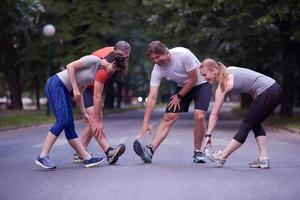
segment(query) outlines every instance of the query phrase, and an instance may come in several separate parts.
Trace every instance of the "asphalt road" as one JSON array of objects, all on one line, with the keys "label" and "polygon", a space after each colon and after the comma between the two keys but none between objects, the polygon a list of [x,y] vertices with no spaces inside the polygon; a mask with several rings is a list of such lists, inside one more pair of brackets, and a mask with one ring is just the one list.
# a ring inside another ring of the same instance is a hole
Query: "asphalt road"
[{"label": "asphalt road", "polygon": [[[271,129],[267,129],[269,155],[271,159],[271,169],[253,169],[248,167],[248,163],[257,158],[257,147],[252,133],[250,133],[245,145],[230,157],[223,168],[216,168],[209,161],[205,164],[196,164],[192,163],[193,147],[193,139],[192,135],[193,127],[192,113],[185,114],[176,122],[169,135],[159,148],[154,156],[152,164],[144,164],[135,154],[132,147],[132,143],[138,133],[142,120],[143,110],[132,111],[105,116],[105,126],[106,134],[111,144],[125,143],[127,148],[125,153],[116,165],[111,166],[104,162],[99,167],[87,169],[72,160],[73,151],[68,144],[63,133],[60,137],[52,150],[51,155],[57,166],[57,170],[53,171],[44,170],[34,164],[34,160],[40,152],[42,143],[51,124],[27,128],[18,129],[0,132],[0,200],[33,200],[37,199],[54,200],[91,200],[95,199],[112,200],[126,199],[131,200],[172,200],[197,199],[210,200],[220,199],[258,200],[262,199],[278,200],[300,200],[300,136],[286,131]],[[224,111],[214,134],[214,148],[219,149],[224,147],[233,136],[239,125],[239,120]],[[94,156],[105,155],[97,145],[94,140],[88,149]],[[162,108],[154,111],[152,123],[155,127],[163,113]],[[81,121],[76,121],[76,131],[80,135],[84,126]],[[150,141],[151,136],[147,136],[146,141]]]}]

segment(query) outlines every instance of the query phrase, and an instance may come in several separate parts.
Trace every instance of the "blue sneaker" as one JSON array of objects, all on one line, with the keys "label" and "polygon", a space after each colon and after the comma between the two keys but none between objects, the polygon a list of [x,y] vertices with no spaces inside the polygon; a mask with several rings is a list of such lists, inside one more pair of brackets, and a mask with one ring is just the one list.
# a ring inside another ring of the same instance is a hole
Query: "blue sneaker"
[{"label": "blue sneaker", "polygon": [[90,157],[92,158],[88,160],[84,160],[84,167],[88,168],[96,166],[103,162],[105,159],[105,157],[99,157],[101,158],[95,157]]},{"label": "blue sneaker", "polygon": [[52,160],[51,160],[49,155],[45,155],[47,156],[41,158],[40,155],[39,155],[35,161],[36,164],[46,169],[56,169],[56,167]]},{"label": "blue sneaker", "polygon": [[146,146],[141,143],[138,139],[136,139],[133,144],[133,147],[135,152],[144,162],[145,163],[151,163],[152,161],[153,153],[152,153],[150,148],[151,148],[150,146]]}]

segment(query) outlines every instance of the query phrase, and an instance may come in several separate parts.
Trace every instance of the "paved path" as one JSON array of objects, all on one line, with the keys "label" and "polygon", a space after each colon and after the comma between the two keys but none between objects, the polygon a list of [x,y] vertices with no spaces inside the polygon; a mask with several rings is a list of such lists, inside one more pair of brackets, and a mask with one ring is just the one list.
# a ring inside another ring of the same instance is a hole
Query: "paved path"
[{"label": "paved path", "polygon": [[[42,142],[50,125],[46,125],[0,132],[0,200],[34,200],[39,199],[52,200],[90,200],[94,199],[113,200],[123,199],[134,200],[202,200],[228,199],[251,200],[267,199],[300,200],[300,136],[279,130],[268,130],[268,147],[272,166],[270,170],[252,169],[248,167],[248,163],[257,157],[257,148],[252,133],[250,133],[245,145],[231,156],[223,169],[215,168],[211,163],[201,164],[192,163],[193,142],[192,133],[193,122],[192,113],[184,114],[174,126],[170,134],[157,151],[151,164],[145,164],[133,153],[132,142],[138,133],[142,121],[143,109],[116,114],[111,114],[105,117],[105,127],[110,143],[115,144],[122,142],[126,144],[127,150],[116,165],[110,166],[105,162],[99,167],[86,169],[80,164],[72,163],[72,156],[73,152],[66,142],[64,135],[61,136],[50,154],[59,168],[55,171],[44,171],[34,164],[34,159],[41,150]],[[239,120],[226,112],[221,117],[217,129],[214,133],[215,149],[223,148],[233,136],[239,124]],[[89,151],[95,155],[103,155],[96,143],[92,141]],[[153,126],[157,125],[159,118],[164,111],[159,109],[154,111]],[[75,127],[79,134],[83,131],[83,124],[78,120]],[[150,141],[150,135],[145,141]]]}]

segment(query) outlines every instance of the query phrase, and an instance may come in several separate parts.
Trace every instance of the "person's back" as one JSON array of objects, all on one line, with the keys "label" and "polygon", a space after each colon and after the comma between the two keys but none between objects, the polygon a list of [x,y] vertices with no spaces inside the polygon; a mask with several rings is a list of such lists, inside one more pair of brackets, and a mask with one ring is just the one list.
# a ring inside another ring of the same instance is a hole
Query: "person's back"
[{"label": "person's back", "polygon": [[[97,71],[98,71],[101,66],[101,59],[97,57],[92,55],[88,55],[80,58],[79,61],[83,62],[84,67],[80,70],[75,73],[75,76],[78,86],[87,85],[92,84]],[[64,70],[56,74],[58,75],[58,76],[62,81],[68,90],[71,91],[72,89],[72,87],[67,70],[67,69]]]},{"label": "person's back", "polygon": [[105,47],[97,50],[92,53],[92,55],[94,55],[100,58],[104,58],[106,56],[114,50],[114,47],[112,46],[110,47]]},{"label": "person's back", "polygon": [[255,71],[248,69],[239,67],[231,66],[227,68],[229,72],[233,74],[234,76],[234,83],[233,88],[231,91],[232,94],[236,94],[245,93],[249,94],[254,98],[255,98],[275,83],[275,80],[265,75]]}]

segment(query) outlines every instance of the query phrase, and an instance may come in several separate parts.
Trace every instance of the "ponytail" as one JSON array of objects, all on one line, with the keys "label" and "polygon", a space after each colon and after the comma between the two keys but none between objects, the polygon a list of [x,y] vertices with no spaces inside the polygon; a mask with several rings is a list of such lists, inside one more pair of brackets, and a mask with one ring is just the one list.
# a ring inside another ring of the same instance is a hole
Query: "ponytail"
[{"label": "ponytail", "polygon": [[221,91],[224,92],[228,79],[229,79],[228,74],[229,74],[227,68],[223,63],[219,62],[217,62],[218,67],[219,65],[220,73],[219,75],[220,79],[219,83],[220,85]]}]

